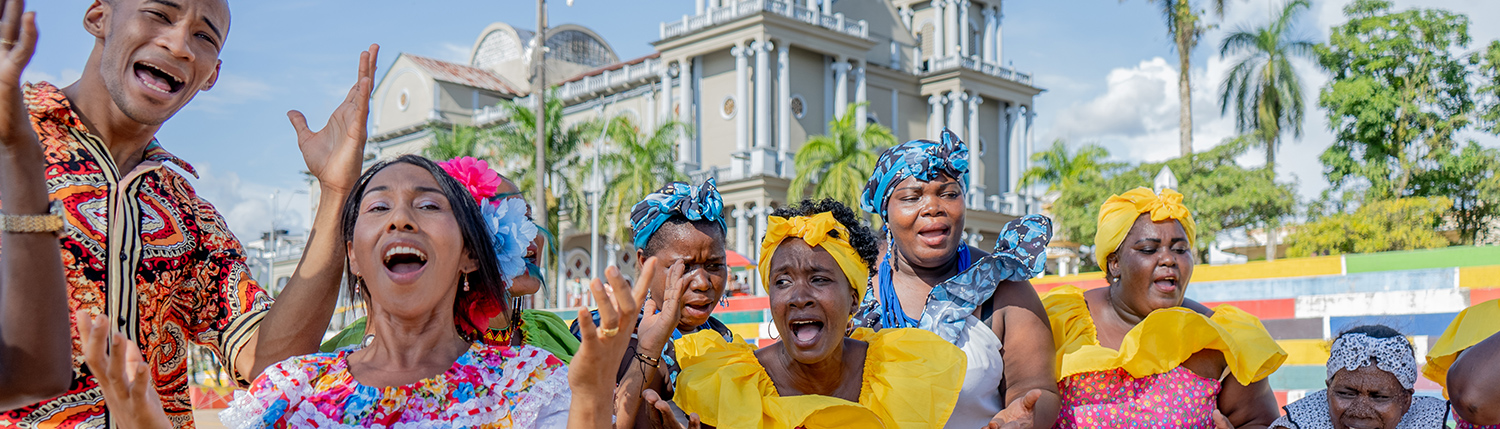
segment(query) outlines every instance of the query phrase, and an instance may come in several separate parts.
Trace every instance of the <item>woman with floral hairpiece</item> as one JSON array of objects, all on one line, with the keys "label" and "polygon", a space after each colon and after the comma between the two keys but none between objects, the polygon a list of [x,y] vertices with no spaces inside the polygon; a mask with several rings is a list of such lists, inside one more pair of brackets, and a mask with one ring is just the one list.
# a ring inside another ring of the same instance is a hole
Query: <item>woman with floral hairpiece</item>
[{"label": "woman with floral hairpiece", "polygon": [[654,266],[661,275],[640,279],[650,289],[639,320],[638,337],[619,366],[616,409],[620,410],[617,427],[649,426],[662,415],[643,411],[642,390],[651,389],[669,400],[674,396],[674,385],[680,371],[673,342],[693,332],[708,331],[725,340],[743,342],[712,314],[724,296],[728,273],[725,248],[727,227],[722,216],[723,203],[713,178],[697,186],[681,182],[673,182],[648,195],[633,207],[630,218],[638,267]]},{"label": "woman with floral hairpiece", "polygon": [[[492,344],[531,345],[547,351],[565,363],[570,362],[578,347],[578,339],[569,332],[567,324],[562,318],[550,312],[531,309],[521,309],[519,297],[536,293],[543,286],[536,257],[544,246],[543,239],[533,221],[530,207],[522,197],[514,182],[492,170],[486,161],[470,157],[462,157],[438,163],[444,170],[459,181],[484,209],[486,223],[513,225],[518,233],[515,240],[507,239],[508,235],[499,231],[494,234],[496,257],[513,269],[509,271],[515,275],[507,284],[512,308],[516,308],[508,318],[491,318],[488,330],[482,332],[484,341]],[[322,351],[327,352],[360,344],[368,340],[365,318],[361,317],[322,345]],[[524,206],[524,210],[511,208],[518,204]],[[525,223],[516,221],[524,215]]]},{"label": "woman with floral hairpiece", "polygon": [[779,208],[770,217],[758,265],[770,302],[770,313],[781,340],[760,350],[744,342],[732,342],[703,331],[677,340],[684,371],[678,379],[678,404],[704,425],[729,428],[791,429],[858,428],[935,429],[944,427],[957,403],[966,360],[961,350],[931,332],[919,329],[848,329],[849,318],[859,306],[876,253],[876,238],[851,209],[832,199]]},{"label": "woman with floral hairpiece", "polygon": [[1500,318],[1500,300],[1491,300],[1470,307],[1461,312],[1438,339],[1433,342],[1426,358],[1427,365],[1422,369],[1425,376],[1443,386],[1445,396],[1450,398],[1458,429],[1500,429],[1500,369]]},{"label": "woman with floral hairpiece", "polygon": [[878,329],[915,327],[931,331],[965,351],[968,366],[959,400],[947,427],[965,429],[1017,424],[1023,427],[1044,427],[1055,418],[1058,401],[1051,338],[1044,307],[1028,280],[1043,271],[1046,247],[1051,235],[1051,223],[1046,217],[1031,215],[1009,222],[997,240],[993,256],[963,243],[968,175],[968,147],[946,128],[938,141],[916,140],[897,145],[882,153],[861,198],[861,209],[881,217],[885,225],[885,246],[853,325]]},{"label": "woman with floral hairpiece", "polygon": [[1254,316],[1225,304],[1211,310],[1184,296],[1193,272],[1196,225],[1180,194],[1167,188],[1159,194],[1143,187],[1110,197],[1101,205],[1095,242],[1096,258],[1110,285],[1085,292],[1073,286],[1058,287],[1042,298],[1051,320],[1060,372],[1058,383],[1063,405],[1055,427],[1062,429],[1140,427],[1140,422],[1154,422],[1155,427],[1190,428],[1264,428],[1278,417],[1277,402],[1266,379],[1288,356]]},{"label": "woman with floral hairpiece", "polygon": [[[637,318],[635,297],[645,295],[644,285],[633,290],[617,269],[607,271],[613,293],[607,293],[598,279],[589,284],[594,297],[602,303],[599,326],[585,319],[578,359],[569,367],[547,352],[531,346],[492,345],[479,340],[491,317],[504,317],[507,310],[505,283],[521,265],[495,257],[495,236],[519,244],[526,228],[524,218],[484,212],[525,209],[518,203],[482,208],[464,186],[433,162],[412,154],[373,165],[360,177],[341,210],[341,234],[348,247],[348,276],[351,292],[366,301],[373,340],[357,349],[295,357],[271,366],[219,416],[233,428],[352,427],[595,428],[608,426],[612,419],[613,384],[606,381],[628,345]],[[112,408],[126,427],[151,428],[168,427],[159,403],[150,404],[152,381],[141,372],[139,352],[118,333],[106,355],[106,328],[81,313],[78,320],[88,366],[100,381],[107,403],[137,405]]]},{"label": "woman with floral hairpiece", "polygon": [[1383,325],[1363,325],[1344,331],[1333,341],[1327,366],[1326,389],[1316,391],[1283,407],[1287,413],[1272,423],[1271,428],[1302,429],[1408,429],[1445,427],[1449,408],[1446,402],[1439,398],[1413,395],[1418,375],[1418,366],[1413,345],[1399,331]]}]

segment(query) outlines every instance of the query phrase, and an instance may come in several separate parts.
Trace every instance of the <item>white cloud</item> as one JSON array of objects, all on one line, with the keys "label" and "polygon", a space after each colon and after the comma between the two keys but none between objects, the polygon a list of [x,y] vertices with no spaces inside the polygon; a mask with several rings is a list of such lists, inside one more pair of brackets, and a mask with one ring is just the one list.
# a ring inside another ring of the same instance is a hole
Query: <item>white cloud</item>
[{"label": "white cloud", "polygon": [[189,104],[188,109],[212,112],[222,112],[227,111],[224,107],[271,99],[274,87],[270,84],[258,79],[234,73],[221,72],[217,81],[212,89],[198,94],[193,102]]},{"label": "white cloud", "polygon": [[244,182],[235,171],[221,172],[209,164],[195,164],[200,177],[194,184],[197,193],[216,207],[224,217],[230,228],[242,242],[255,241],[263,232],[270,231],[273,224],[280,229],[289,229],[293,234],[305,231],[308,225],[309,199],[305,189],[279,188],[262,184]]},{"label": "white cloud", "polygon": [[443,42],[439,48],[437,58],[446,61],[461,64],[468,64],[472,47],[449,42]]}]

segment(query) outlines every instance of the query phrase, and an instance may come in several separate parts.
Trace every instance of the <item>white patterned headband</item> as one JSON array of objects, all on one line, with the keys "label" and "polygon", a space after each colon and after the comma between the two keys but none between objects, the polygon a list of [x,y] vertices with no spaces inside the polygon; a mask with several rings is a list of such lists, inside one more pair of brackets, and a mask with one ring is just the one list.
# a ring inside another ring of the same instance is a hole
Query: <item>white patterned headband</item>
[{"label": "white patterned headband", "polygon": [[1364,366],[1374,365],[1379,369],[1394,375],[1404,388],[1413,390],[1417,377],[1417,365],[1411,343],[1403,336],[1397,336],[1386,338],[1375,338],[1361,333],[1345,334],[1334,341],[1327,365],[1327,381],[1331,382],[1338,370],[1345,369],[1352,371]]}]

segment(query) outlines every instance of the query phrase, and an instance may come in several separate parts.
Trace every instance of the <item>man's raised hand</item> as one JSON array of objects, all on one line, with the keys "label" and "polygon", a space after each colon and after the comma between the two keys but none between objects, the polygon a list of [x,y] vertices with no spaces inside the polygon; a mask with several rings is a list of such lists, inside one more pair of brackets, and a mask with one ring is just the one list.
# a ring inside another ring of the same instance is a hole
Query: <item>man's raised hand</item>
[{"label": "man's raised hand", "polygon": [[0,5],[0,58],[0,101],[0,117],[10,122],[8,126],[0,128],[0,145],[8,150],[24,144],[37,145],[37,139],[22,99],[21,76],[33,55],[37,39],[34,12],[24,12],[24,0],[4,0]]},{"label": "man's raised hand", "polygon": [[324,189],[339,192],[347,192],[352,188],[360,173],[363,161],[370,97],[374,85],[373,81],[379,45],[371,45],[369,49],[360,55],[357,80],[345,99],[329,117],[326,125],[318,131],[309,130],[304,114],[295,110],[288,112],[288,116],[297,134],[298,144],[310,173],[317,178]]}]

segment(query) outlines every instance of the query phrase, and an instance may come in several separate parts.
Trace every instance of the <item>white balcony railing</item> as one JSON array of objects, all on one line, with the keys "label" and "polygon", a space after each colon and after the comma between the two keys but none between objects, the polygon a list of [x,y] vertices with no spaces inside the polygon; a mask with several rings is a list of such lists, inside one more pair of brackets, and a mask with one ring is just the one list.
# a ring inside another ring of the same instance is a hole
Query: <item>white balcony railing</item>
[{"label": "white balcony railing", "polygon": [[617,89],[622,89],[638,81],[653,78],[659,73],[661,65],[660,59],[652,58],[644,61],[619,68],[606,70],[598,74],[587,76],[577,80],[564,83],[559,89],[559,97],[564,100],[568,100],[587,95]]},{"label": "white balcony railing", "polygon": [[1018,72],[1012,68],[1002,66],[998,64],[985,62],[975,57],[948,56],[950,57],[927,59],[925,72],[929,74],[964,68],[1029,85],[1032,85],[1032,74]]},{"label": "white balcony railing", "polygon": [[694,16],[684,15],[679,21],[660,23],[660,40],[686,35],[711,27],[763,12],[774,13],[794,20],[821,27],[852,36],[863,38],[869,38],[867,22],[863,20],[855,21],[848,21],[842,13],[828,14],[791,2],[780,0],[744,0],[732,2],[728,5],[707,10],[703,14]]}]

